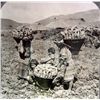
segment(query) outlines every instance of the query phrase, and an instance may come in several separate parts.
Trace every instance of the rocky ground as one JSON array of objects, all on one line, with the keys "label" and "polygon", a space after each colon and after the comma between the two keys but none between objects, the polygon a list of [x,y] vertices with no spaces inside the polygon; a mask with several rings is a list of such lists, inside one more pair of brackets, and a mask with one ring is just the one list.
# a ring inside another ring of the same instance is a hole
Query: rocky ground
[{"label": "rocky ground", "polygon": [[[12,37],[8,30],[5,31],[2,31],[2,38],[1,36],[2,42],[2,50],[1,54],[2,60],[1,77],[2,95],[3,98],[8,98],[10,99],[15,98],[13,99],[22,98],[30,98],[45,97],[62,98],[89,98],[91,99],[98,98],[99,92],[99,74],[100,58],[100,48],[98,49],[82,47],[80,52],[79,55],[74,56],[73,58],[75,61],[75,65],[78,71],[77,76],[78,80],[74,83],[72,90],[68,96],[67,94],[67,90],[60,89],[59,91],[57,90],[51,90],[45,91],[47,90],[42,90],[38,87],[33,84],[30,84],[26,87],[22,87],[22,84],[23,82],[19,84],[20,80],[17,79],[16,74],[17,76],[16,69],[16,63],[12,61],[15,59],[15,60],[18,59],[18,54],[15,48],[15,42]],[[43,44],[44,44],[42,40],[37,40],[33,41],[33,46],[36,50],[36,53],[39,55],[36,55],[38,59],[43,56],[43,49],[44,51]]]}]

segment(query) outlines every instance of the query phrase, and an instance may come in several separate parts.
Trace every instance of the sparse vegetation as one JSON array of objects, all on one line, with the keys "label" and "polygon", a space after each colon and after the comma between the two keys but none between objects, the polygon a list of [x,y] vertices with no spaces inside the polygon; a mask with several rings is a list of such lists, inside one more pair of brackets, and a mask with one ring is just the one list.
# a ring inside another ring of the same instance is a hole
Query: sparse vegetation
[{"label": "sparse vegetation", "polygon": [[[74,84],[71,92],[67,97],[67,91],[63,90],[59,91],[54,90],[50,90],[46,91],[41,89],[34,84],[28,84],[28,86],[24,87],[23,86],[23,82],[26,82],[17,79],[17,70],[16,66],[20,64],[13,61],[14,60],[18,60],[19,56],[17,51],[15,47],[16,42],[15,41],[11,33],[9,30],[8,26],[10,25],[13,27],[11,28],[15,28],[21,24],[17,23],[17,25],[14,21],[11,25],[11,20],[10,22],[7,20],[3,22],[2,27],[2,34],[1,41],[2,39],[1,58],[2,67],[1,70],[1,88],[2,96],[3,98],[12,99],[27,98],[27,99],[39,97],[44,98],[42,97],[47,97],[60,98],[58,97],[65,98],[85,98],[94,99],[98,98],[99,94],[99,78],[98,69],[100,65],[100,48],[97,49],[93,48],[86,47],[83,45],[80,52],[79,51],[79,55],[73,55],[74,63],[75,61],[75,66],[77,69],[78,70],[77,75],[77,80]],[[46,48],[50,45],[52,45],[51,41],[47,41],[49,40],[53,40],[63,38],[63,37],[60,33],[59,35],[60,31],[64,28],[58,28],[54,29],[51,29],[42,33],[41,31],[41,34],[43,34],[39,36],[42,36],[37,39],[39,40],[33,39],[32,41],[32,45],[35,51],[34,55],[39,61],[46,53]],[[98,29],[100,29],[99,25],[97,25],[99,22],[100,21],[95,20],[98,12],[97,13],[94,11],[93,15],[89,15],[90,16],[94,16],[94,20],[89,18],[89,20],[94,21],[92,22],[87,22],[88,14],[88,11],[86,14],[84,11],[83,15],[80,14],[70,15],[74,17],[80,16],[78,17],[83,19],[80,20],[84,21],[85,19],[85,26],[87,26],[88,27],[90,23],[94,25],[94,23],[98,26]],[[70,22],[71,27],[75,25],[77,25],[78,27],[77,21],[79,20],[75,20],[75,23],[71,21],[67,20],[66,22],[66,16],[63,16],[62,18],[64,22],[65,20],[66,25],[67,26]],[[46,26],[51,22],[52,22],[50,18],[46,19],[45,19],[37,23],[40,23],[45,26]],[[34,36],[38,34],[36,30],[32,33]],[[59,17],[56,17],[57,18],[56,21],[56,23],[58,19],[59,21]],[[94,36],[98,37],[97,33],[96,35],[95,33]],[[55,17],[53,17],[53,21],[55,18]]]}]

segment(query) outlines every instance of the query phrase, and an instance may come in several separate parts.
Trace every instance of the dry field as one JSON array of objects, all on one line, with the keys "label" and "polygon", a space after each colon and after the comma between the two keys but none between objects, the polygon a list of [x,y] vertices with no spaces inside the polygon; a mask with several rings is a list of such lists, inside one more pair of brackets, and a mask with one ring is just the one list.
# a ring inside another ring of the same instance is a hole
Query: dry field
[{"label": "dry field", "polygon": [[[65,98],[98,98],[99,86],[99,72],[98,74],[100,63],[100,48],[98,49],[91,48],[87,48],[83,46],[82,47],[80,52],[79,55],[74,56],[73,58],[75,62],[75,65],[78,70],[78,72],[77,77],[78,79],[74,84],[71,92],[67,97],[66,92],[68,91],[62,90],[58,91],[54,90],[47,90],[49,91],[42,90],[33,84],[29,84],[28,86],[23,88],[22,85],[22,83],[19,84],[20,79],[19,81],[17,78],[16,63],[12,61],[18,59],[18,54],[16,49],[15,48],[15,42],[12,37],[8,30],[3,30],[2,33],[2,38],[1,36],[2,44],[2,57],[1,55],[2,59],[1,76],[2,93],[2,97],[5,98],[9,98],[9,99],[13,98],[17,99],[18,98],[30,98],[43,97],[47,97],[60,98],[58,97]],[[47,44],[42,40],[34,40],[32,43],[32,45],[36,52],[35,53],[36,58],[39,59],[45,55],[45,47],[48,45],[50,45],[49,43]],[[46,46],[44,46],[45,44]]]}]

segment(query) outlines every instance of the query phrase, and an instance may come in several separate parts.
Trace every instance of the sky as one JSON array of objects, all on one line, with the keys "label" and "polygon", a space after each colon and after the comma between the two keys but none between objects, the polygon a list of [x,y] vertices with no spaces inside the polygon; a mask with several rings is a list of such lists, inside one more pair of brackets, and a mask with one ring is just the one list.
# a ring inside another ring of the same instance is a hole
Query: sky
[{"label": "sky", "polygon": [[45,2],[8,2],[2,7],[1,12],[1,18],[5,18],[14,20],[18,22],[25,23],[32,23],[42,19],[44,19],[51,16],[58,15],[66,15],[78,12],[90,10],[94,9],[98,9],[98,7],[92,2],[73,2],[75,3],[67,2],[59,2],[61,3],[57,2],[47,2],[49,3]]}]

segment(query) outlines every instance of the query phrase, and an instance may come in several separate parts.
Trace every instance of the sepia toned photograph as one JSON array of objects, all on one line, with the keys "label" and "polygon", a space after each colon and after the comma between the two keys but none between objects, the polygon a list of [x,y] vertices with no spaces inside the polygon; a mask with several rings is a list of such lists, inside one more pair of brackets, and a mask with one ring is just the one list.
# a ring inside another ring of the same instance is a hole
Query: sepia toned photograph
[{"label": "sepia toned photograph", "polygon": [[19,99],[48,98],[52,98],[52,99],[56,98],[73,99],[73,98],[80,99],[99,99],[99,78],[100,56],[100,12],[99,8],[100,6],[100,2],[78,2],[80,1],[74,2],[49,2],[51,1],[46,2],[24,1],[16,2],[11,1],[7,2],[1,2],[1,7],[0,11],[1,15],[0,19],[1,21],[1,30],[0,28],[1,36],[1,94],[1,98],[6,99]]}]

